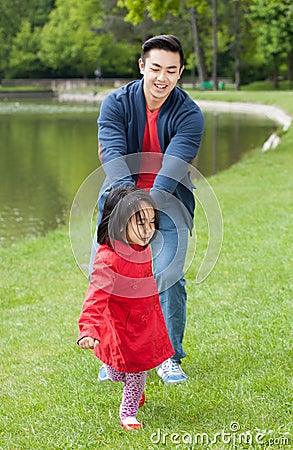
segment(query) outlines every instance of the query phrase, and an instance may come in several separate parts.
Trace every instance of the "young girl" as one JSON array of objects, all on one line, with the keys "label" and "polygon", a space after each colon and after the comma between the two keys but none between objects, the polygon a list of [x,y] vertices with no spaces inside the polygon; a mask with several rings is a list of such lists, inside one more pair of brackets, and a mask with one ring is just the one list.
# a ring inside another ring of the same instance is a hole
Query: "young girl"
[{"label": "young girl", "polygon": [[77,342],[82,349],[93,349],[95,354],[105,365],[108,377],[113,381],[125,383],[120,410],[120,420],[124,430],[135,430],[143,426],[136,418],[138,407],[144,403],[145,398],[144,393],[147,371],[157,366],[174,354],[168,335],[160,305],[157,288],[152,271],[152,259],[149,244],[159,226],[158,214],[154,202],[149,194],[132,186],[125,186],[111,190],[107,198],[98,231],[98,248],[95,259],[91,282],[88,289],[79,321],[80,334]]}]

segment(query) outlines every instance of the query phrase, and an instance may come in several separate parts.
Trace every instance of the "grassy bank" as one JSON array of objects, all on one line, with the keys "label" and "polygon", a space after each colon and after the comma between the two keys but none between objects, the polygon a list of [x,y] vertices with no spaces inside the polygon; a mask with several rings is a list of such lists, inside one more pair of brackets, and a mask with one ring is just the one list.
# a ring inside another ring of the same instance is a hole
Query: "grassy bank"
[{"label": "grassy bank", "polygon": [[[137,433],[125,433],[117,420],[122,386],[111,383],[97,384],[98,364],[93,355],[78,348],[76,344],[77,322],[87,283],[75,264],[70,247],[67,227],[61,228],[36,241],[26,240],[9,249],[0,249],[1,281],[1,361],[0,449],[42,450],[55,449],[156,449],[211,448],[215,449],[242,448],[293,448],[292,423],[292,329],[292,264],[290,248],[292,241],[292,197],[291,193],[293,132],[292,126],[283,137],[279,147],[264,154],[260,151],[209,180],[219,200],[224,220],[225,233],[221,255],[215,268],[206,281],[198,285],[194,281],[203,254],[206,235],[204,215],[200,208],[197,214],[198,251],[187,274],[189,299],[185,346],[188,355],[183,365],[190,378],[185,385],[167,389],[152,370],[149,374],[146,392],[147,401],[139,414],[145,429]],[[194,98],[255,101],[277,104],[293,115],[292,93],[230,93],[196,92]]]},{"label": "grassy bank", "polygon": [[37,91],[38,92],[47,92],[53,90],[49,87],[31,86],[0,86],[0,93],[13,92],[33,92]]},{"label": "grassy bank", "polygon": [[246,102],[259,103],[278,106],[288,113],[293,115],[293,91],[269,91],[265,92],[261,91],[246,90],[242,90],[237,92],[233,91],[204,91],[188,90],[189,94],[195,99],[209,100],[242,102]]}]

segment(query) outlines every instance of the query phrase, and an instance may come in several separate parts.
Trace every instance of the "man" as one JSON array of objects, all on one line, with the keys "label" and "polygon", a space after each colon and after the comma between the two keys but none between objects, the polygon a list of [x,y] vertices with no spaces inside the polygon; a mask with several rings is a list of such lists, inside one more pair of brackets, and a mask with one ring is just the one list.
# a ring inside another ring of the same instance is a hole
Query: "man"
[{"label": "man", "polygon": [[[193,187],[189,178],[188,165],[196,157],[201,141],[204,123],[203,116],[198,106],[183,90],[176,86],[184,69],[184,56],[180,42],[177,37],[170,35],[163,35],[150,38],[143,44],[141,57],[138,61],[140,71],[143,77],[126,85],[107,96],[102,105],[98,122],[99,157],[106,173],[106,179],[100,193],[98,205],[101,212],[107,194],[114,185],[133,183],[139,188],[148,190],[154,198],[160,210],[160,235],[153,241],[154,271],[159,291],[161,304],[171,342],[175,352],[174,356],[158,367],[156,371],[166,384],[176,384],[187,380],[187,376],[181,368],[181,359],[187,356],[182,347],[186,318],[186,295],[184,275],[184,265],[187,249],[188,233],[193,227],[194,203]],[[99,376],[100,381],[105,380],[105,372],[102,366]]]}]

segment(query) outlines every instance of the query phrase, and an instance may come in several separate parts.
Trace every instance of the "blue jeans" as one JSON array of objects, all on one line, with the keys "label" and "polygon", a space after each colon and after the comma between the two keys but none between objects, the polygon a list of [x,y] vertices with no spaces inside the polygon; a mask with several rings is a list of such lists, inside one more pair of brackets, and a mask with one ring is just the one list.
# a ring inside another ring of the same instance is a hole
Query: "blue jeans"
[{"label": "blue jeans", "polygon": [[172,215],[174,222],[170,217],[171,213],[160,212],[160,225],[158,235],[151,244],[154,260],[154,272],[160,296],[160,301],[168,332],[175,353],[172,358],[178,360],[186,356],[182,344],[186,321],[186,302],[187,298],[185,286],[184,271],[184,266],[188,243],[188,228],[180,213],[173,216],[174,209]]}]

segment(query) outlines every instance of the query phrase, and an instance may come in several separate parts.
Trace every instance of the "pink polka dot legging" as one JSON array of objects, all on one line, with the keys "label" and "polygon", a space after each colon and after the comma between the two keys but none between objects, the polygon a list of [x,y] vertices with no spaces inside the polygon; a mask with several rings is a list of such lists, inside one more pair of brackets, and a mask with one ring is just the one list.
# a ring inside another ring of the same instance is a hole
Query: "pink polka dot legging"
[{"label": "pink polka dot legging", "polygon": [[125,420],[128,417],[136,417],[138,409],[138,405],[141,399],[146,383],[147,371],[138,372],[134,373],[129,373],[119,372],[114,369],[110,366],[106,365],[106,370],[109,377],[113,382],[124,382],[124,387],[123,396],[120,408],[120,416],[121,420]]}]

